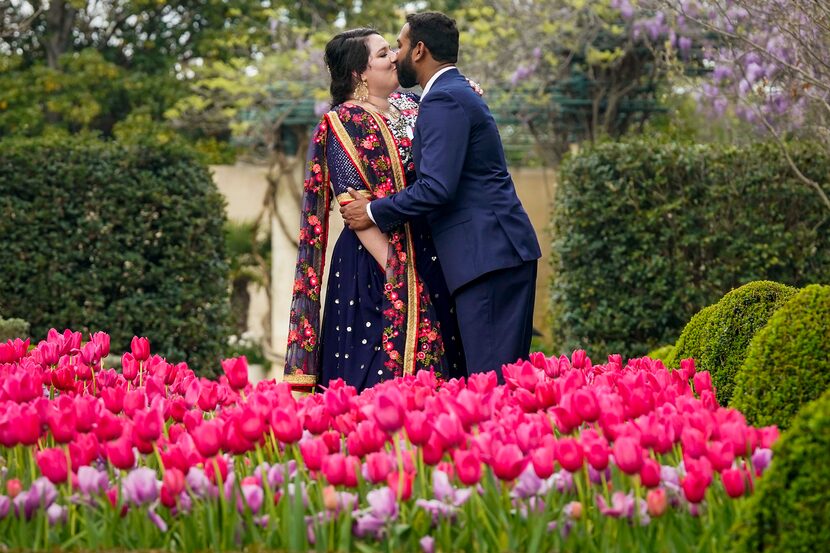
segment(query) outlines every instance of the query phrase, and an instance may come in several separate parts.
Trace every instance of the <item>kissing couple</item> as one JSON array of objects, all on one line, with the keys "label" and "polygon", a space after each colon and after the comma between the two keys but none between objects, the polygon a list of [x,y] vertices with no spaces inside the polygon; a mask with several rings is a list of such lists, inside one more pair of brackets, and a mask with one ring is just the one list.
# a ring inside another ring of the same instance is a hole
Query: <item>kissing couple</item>
[{"label": "kissing couple", "polygon": [[[518,198],[507,165],[498,129],[479,88],[458,71],[459,34],[455,21],[440,12],[409,14],[393,48],[376,30],[364,28],[345,31],[328,41],[324,55],[331,79],[331,109],[315,128],[308,155],[284,379],[294,388],[307,391],[340,378],[359,391],[389,379],[427,370],[444,380],[493,370],[501,383],[501,366],[529,356],[539,245],[529,219]],[[330,266],[325,268],[331,198],[337,200],[345,225],[332,251]],[[321,320],[321,284],[327,273],[328,281]],[[398,90],[418,85],[423,89],[420,95]]]}]

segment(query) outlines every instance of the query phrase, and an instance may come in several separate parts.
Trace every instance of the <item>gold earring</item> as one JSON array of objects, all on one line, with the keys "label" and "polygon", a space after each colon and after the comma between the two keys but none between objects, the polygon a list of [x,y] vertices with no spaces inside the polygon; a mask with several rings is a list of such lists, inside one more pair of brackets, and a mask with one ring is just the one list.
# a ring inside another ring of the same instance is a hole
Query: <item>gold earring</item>
[{"label": "gold earring", "polygon": [[365,80],[361,80],[355,88],[354,93],[354,97],[357,101],[364,102],[368,101],[369,95],[368,87]]}]

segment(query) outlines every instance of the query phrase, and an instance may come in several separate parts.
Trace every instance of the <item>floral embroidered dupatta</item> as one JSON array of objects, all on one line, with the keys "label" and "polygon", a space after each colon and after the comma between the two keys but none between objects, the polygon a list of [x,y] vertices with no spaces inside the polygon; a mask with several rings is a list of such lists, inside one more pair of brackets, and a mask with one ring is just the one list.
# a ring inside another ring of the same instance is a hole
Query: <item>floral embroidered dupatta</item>
[{"label": "floral embroidered dupatta", "polygon": [[[371,199],[383,197],[406,187],[405,175],[395,137],[384,119],[357,106],[343,105],[325,115],[315,131],[309,151],[308,173],[305,180],[298,256],[292,302],[284,380],[296,387],[314,387],[321,376],[320,335],[320,289],[322,282],[329,225],[328,220],[332,194],[326,155],[326,141],[338,140],[363,181],[352,186]],[[415,250],[408,222],[389,234],[390,247],[386,269],[382,311],[384,318],[382,345],[387,357],[384,365],[388,372],[387,378],[413,373],[418,369],[440,368],[443,347],[437,322],[429,315],[429,296],[415,269]],[[337,198],[342,204],[352,200],[349,194],[340,194]]]}]

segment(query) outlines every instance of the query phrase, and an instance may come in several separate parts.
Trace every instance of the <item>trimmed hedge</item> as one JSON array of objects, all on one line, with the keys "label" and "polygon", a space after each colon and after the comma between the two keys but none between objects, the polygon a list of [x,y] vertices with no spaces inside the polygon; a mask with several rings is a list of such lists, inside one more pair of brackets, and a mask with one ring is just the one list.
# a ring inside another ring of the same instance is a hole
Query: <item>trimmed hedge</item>
[{"label": "trimmed hedge", "polygon": [[815,399],[830,387],[830,286],[812,285],[800,291],[772,316],[766,326],[757,333],[748,348],[745,361],[736,376],[731,406],[741,411],[752,424],[763,426],[775,424],[785,429],[803,404]]},{"label": "trimmed hedge", "polygon": [[18,318],[7,319],[0,317],[0,343],[5,342],[9,340],[18,338],[25,339],[28,335],[29,326],[27,322]]},{"label": "trimmed hedge", "polygon": [[41,339],[51,327],[90,331],[104,330],[111,334],[113,351],[127,351],[132,335],[144,335],[150,338],[152,350],[174,361],[186,360],[194,370],[207,374],[218,372],[228,333],[228,284],[223,235],[224,201],[205,166],[188,150],[176,145],[139,145],[128,147],[115,143],[75,137],[68,139],[6,140],[0,144],[0,235],[3,241],[0,257],[0,311],[6,316],[23,318],[30,323],[32,336]]},{"label": "trimmed hedge", "polygon": [[673,358],[675,347],[674,345],[666,345],[649,352],[646,356],[652,359],[658,359],[664,362],[664,366],[668,360]]},{"label": "trimmed hedge", "polygon": [[830,389],[817,400],[805,406],[793,421],[792,427],[775,443],[772,464],[757,483],[755,491],[741,510],[733,531],[737,537],[734,553],[815,553],[826,550],[830,541],[830,492],[827,485],[830,480],[830,465],[827,461],[827,453],[830,449]]},{"label": "trimmed hedge", "polygon": [[[601,144],[568,158],[561,168],[552,212],[552,265],[551,304],[553,345],[558,352],[582,347],[594,358],[614,351],[633,357],[675,340],[692,314],[721,297],[725,291],[755,280],[771,280],[799,287],[815,282],[830,282],[830,233],[824,208],[812,189],[796,179],[776,144],[757,144],[741,147],[661,143],[649,139]],[[830,156],[819,146],[800,143],[790,146],[795,163],[830,193]]]},{"label": "trimmed hedge", "polygon": [[[716,304],[708,315],[706,323],[700,336],[702,348],[696,360],[696,370],[708,370],[711,374],[718,401],[721,405],[728,405],[732,397],[735,377],[746,356],[746,351],[755,334],[766,325],[771,316],[797,292],[795,288],[769,281],[760,281],[747,284],[728,293]],[[682,351],[677,351],[678,360],[687,357]]]},{"label": "trimmed hedge", "polygon": [[700,359],[701,357],[706,338],[705,329],[710,317],[714,310],[716,303],[702,309],[694,315],[684,328],[669,357],[665,361],[666,365],[672,368],[678,368],[681,360],[688,358]]}]

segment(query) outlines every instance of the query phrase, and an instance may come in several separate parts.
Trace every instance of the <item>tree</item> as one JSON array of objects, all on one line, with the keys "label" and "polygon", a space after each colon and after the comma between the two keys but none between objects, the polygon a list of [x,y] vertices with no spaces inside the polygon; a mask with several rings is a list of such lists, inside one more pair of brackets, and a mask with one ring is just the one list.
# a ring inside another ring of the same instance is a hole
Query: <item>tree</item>
[{"label": "tree", "polygon": [[695,44],[678,43],[664,19],[651,10],[639,10],[616,0],[589,3],[581,0],[548,0],[537,2],[514,2],[507,0],[475,1],[458,13],[462,37],[463,64],[468,75],[481,79],[485,89],[495,91],[491,103],[498,112],[512,115],[530,131],[547,163],[555,166],[572,144],[617,137],[638,128],[654,114],[663,110],[656,98],[660,87],[666,86],[669,66],[663,62],[680,48],[680,59],[687,68],[697,68],[701,59]]},{"label": "tree", "polygon": [[793,137],[805,137],[822,142],[830,151],[830,26],[830,5],[812,0],[663,0],[659,6],[672,18],[671,23],[678,32],[699,35],[710,43],[704,52],[707,64],[712,67],[711,78],[700,87],[701,102],[718,116],[731,109],[740,117],[768,133],[777,141],[797,177],[813,190],[822,203],[830,211],[830,200],[819,183],[805,176],[789,154],[787,139]]}]

